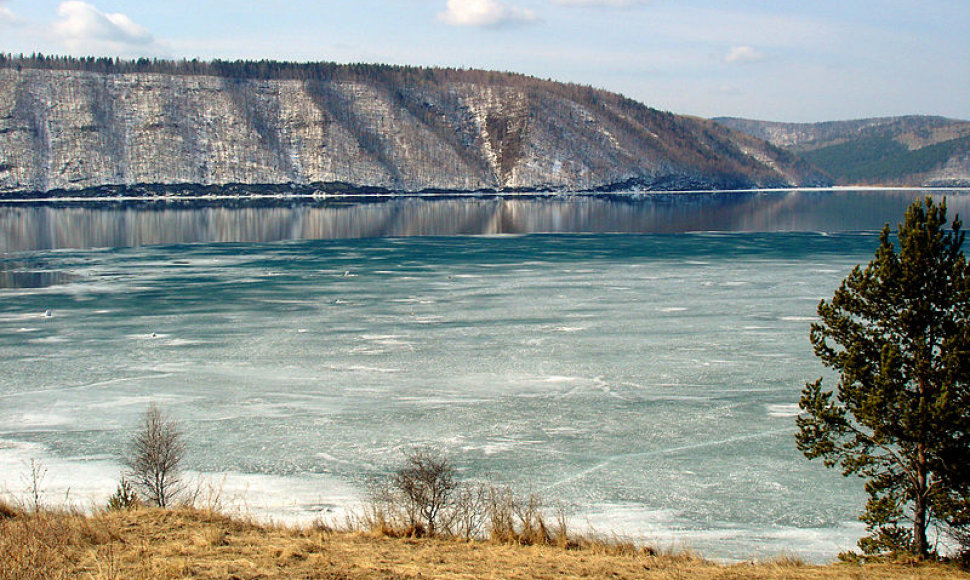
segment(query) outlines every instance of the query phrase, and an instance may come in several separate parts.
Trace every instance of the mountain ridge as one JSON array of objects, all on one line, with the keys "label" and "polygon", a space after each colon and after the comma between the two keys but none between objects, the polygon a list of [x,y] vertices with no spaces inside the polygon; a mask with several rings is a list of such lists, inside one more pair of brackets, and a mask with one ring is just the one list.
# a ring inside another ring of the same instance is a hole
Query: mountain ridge
[{"label": "mountain ridge", "polygon": [[787,123],[718,116],[711,120],[725,126],[765,140],[794,154],[828,173],[840,184],[867,184],[942,186],[970,186],[970,121],[923,115],[909,115],[814,123]]},{"label": "mountain ridge", "polygon": [[788,152],[707,120],[658,111],[615,93],[508,73],[450,69],[264,61],[129,61],[56,57],[17,58],[0,55],[0,193],[74,191],[109,186],[252,183],[257,184],[349,184],[353,187],[407,192],[427,190],[510,190],[725,189],[828,184],[828,178]]}]

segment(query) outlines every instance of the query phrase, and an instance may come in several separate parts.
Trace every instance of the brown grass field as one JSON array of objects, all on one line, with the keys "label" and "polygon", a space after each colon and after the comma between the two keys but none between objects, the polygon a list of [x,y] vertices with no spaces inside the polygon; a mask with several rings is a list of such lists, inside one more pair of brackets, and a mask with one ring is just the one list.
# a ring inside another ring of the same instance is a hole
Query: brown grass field
[{"label": "brown grass field", "polygon": [[710,562],[689,554],[662,554],[614,542],[587,540],[570,543],[570,547],[436,539],[395,538],[368,532],[338,532],[328,529],[263,525],[209,511],[186,508],[173,510],[143,509],[98,512],[92,515],[50,510],[37,512],[0,505],[0,580],[83,578],[95,580],[134,579],[363,579],[432,578],[455,579],[576,579],[580,578],[709,579],[970,579],[970,574],[950,565],[902,563],[807,565],[794,558],[779,558],[773,561],[727,565]]}]

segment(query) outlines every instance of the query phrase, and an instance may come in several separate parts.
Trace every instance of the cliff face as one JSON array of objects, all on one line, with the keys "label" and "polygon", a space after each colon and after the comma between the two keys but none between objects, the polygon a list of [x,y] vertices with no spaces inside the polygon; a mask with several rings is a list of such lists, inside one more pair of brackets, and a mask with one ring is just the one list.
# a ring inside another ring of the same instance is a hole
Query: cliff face
[{"label": "cliff face", "polygon": [[483,81],[472,73],[453,72],[447,79],[392,83],[351,79],[313,80],[238,79],[216,76],[145,73],[109,74],[95,72],[0,68],[0,192],[74,190],[112,184],[343,183],[407,191],[430,189],[476,190],[509,188],[582,190],[625,187],[683,189],[820,184],[826,180],[793,156],[762,141],[705,121],[656,111],[612,93],[520,77],[491,74]]}]

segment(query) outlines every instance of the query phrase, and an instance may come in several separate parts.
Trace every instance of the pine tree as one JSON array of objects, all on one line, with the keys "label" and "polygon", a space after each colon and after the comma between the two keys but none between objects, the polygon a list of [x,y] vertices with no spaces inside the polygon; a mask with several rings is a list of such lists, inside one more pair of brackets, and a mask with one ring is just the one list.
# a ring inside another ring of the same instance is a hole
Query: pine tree
[{"label": "pine tree", "polygon": [[870,534],[858,542],[864,553],[907,552],[923,557],[935,554],[926,534],[933,524],[960,526],[970,522],[970,417],[970,269],[961,248],[965,237],[958,217],[948,229],[945,200],[937,206],[929,197],[909,207],[898,232],[898,251],[887,223],[874,258],[866,267],[856,266],[829,301],[822,300],[818,307],[819,322],[812,325],[810,336],[817,357],[840,376],[835,392],[822,390],[822,379],[807,384],[802,393],[796,438],[799,449],[810,459],[821,458],[828,467],[841,466],[843,474],[864,477],[868,500],[861,518]]}]

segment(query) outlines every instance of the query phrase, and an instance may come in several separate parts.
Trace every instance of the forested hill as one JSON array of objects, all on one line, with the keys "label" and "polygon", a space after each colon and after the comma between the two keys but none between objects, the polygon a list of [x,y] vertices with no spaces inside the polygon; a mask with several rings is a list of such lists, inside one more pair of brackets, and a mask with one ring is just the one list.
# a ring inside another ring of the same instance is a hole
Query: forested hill
[{"label": "forested hill", "polygon": [[970,122],[931,116],[904,116],[815,123],[783,123],[734,118],[715,118],[717,123],[768,141],[798,155],[827,172],[841,184],[872,184],[962,186],[970,186]]},{"label": "forested hill", "polygon": [[486,71],[324,63],[123,60],[0,55],[0,193],[82,189],[121,184],[345,184],[398,191],[544,189],[565,190],[742,188],[825,184],[828,179],[795,156],[765,142],[705,120],[658,111],[614,93],[514,74]]}]

